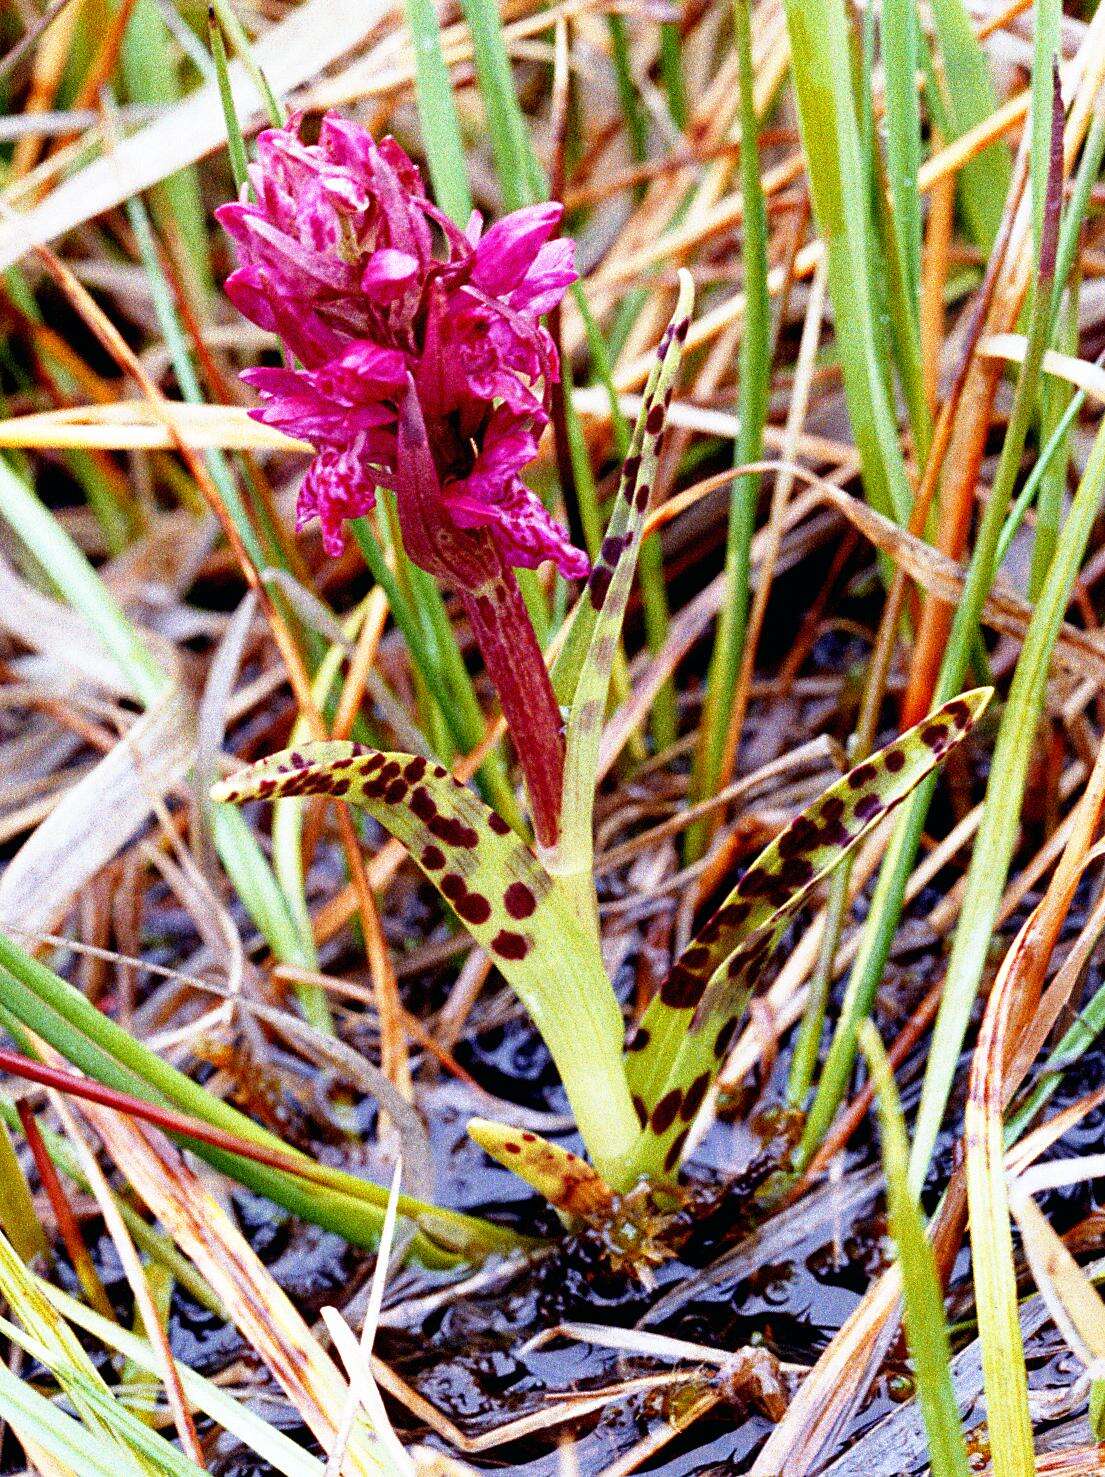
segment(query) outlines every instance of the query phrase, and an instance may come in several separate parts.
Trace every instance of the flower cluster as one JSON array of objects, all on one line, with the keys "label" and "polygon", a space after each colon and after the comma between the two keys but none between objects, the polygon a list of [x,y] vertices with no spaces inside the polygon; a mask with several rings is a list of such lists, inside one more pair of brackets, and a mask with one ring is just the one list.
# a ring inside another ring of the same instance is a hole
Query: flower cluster
[{"label": "flower cluster", "polygon": [[[550,389],[559,376],[556,348],[540,320],[575,279],[572,242],[555,238],[562,208],[552,203],[517,211],[483,232],[477,215],[463,232],[427,199],[417,168],[392,138],[377,142],[363,128],[333,113],[323,118],[318,144],[303,143],[298,122],[262,133],[250,180],[255,201],[226,204],[217,215],[236,245],[239,265],[227,282],[228,295],[247,318],[278,335],[298,367],[251,369],[244,376],[262,398],[256,417],[312,444],[316,451],[301,490],[296,523],[319,519],[327,552],[341,552],[344,521],[371,510],[378,485],[396,490],[408,554],[432,573],[462,583],[489,567],[533,566],[552,558],[566,578],[585,575],[588,563],[521,478],[548,421]],[[432,457],[434,486],[415,488],[405,449],[417,443]]]}]

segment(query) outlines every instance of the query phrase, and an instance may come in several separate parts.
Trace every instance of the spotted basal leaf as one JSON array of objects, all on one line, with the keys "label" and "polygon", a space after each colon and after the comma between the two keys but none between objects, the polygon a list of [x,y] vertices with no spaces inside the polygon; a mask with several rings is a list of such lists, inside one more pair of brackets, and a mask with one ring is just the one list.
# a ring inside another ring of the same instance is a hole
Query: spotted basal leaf
[{"label": "spotted basal leaf", "polygon": [[606,533],[594,564],[574,625],[573,636],[584,652],[570,700],[559,839],[547,863],[556,874],[591,877],[593,856],[592,820],[601,735],[614,659],[631,587],[670,403],[693,308],[693,283],[687,271],[681,271],[677,307],[658,347],[657,358],[648,379]]},{"label": "spotted basal leaf", "polygon": [[991,689],[976,689],[955,699],[846,774],[782,831],[745,872],[737,885],[679,957],[644,1016],[629,1048],[628,1077],[642,1131],[632,1164],[636,1174],[671,1174],[677,1168],[685,1140],[737,1029],[750,994],[764,976],[773,953],[794,911],[810,891],[964,738],[990,699]]},{"label": "spotted basal leaf", "polygon": [[587,1222],[598,1220],[609,1214],[614,1202],[613,1192],[593,1167],[578,1155],[529,1131],[481,1118],[472,1118],[468,1125],[468,1133],[488,1154],[520,1177],[567,1218]]},{"label": "spotted basal leaf", "polygon": [[579,1127],[600,1171],[614,1174],[639,1133],[625,1081],[623,1061],[624,1027],[621,1012],[603,965],[595,930],[565,888],[558,887],[520,837],[491,809],[440,766],[422,757],[378,751],[348,742],[322,742],[284,751],[253,765],[215,787],[214,799],[227,801],[313,795],[329,795],[362,807],[401,842],[522,1000],[549,1049],[561,1075]]}]

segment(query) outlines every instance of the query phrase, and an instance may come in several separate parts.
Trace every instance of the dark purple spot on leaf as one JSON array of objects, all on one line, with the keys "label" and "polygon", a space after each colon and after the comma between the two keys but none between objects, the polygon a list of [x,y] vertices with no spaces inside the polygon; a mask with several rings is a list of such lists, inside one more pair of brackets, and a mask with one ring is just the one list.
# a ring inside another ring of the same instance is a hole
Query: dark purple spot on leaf
[{"label": "dark purple spot on leaf", "polygon": [[711,1072],[703,1071],[691,1084],[686,1090],[680,1111],[680,1115],[687,1123],[692,1121],[704,1102],[711,1078]]},{"label": "dark purple spot on leaf", "polygon": [[612,571],[603,565],[597,565],[592,572],[588,586],[588,594],[593,608],[600,611],[607,597],[612,577]]},{"label": "dark purple spot on leaf", "polygon": [[739,1017],[733,1016],[723,1024],[718,1033],[714,1046],[714,1055],[719,1060],[724,1058],[735,1036],[739,1023]]},{"label": "dark purple spot on leaf", "polygon": [[679,1088],[673,1088],[662,1097],[656,1104],[652,1112],[650,1122],[650,1128],[655,1135],[661,1136],[671,1127],[679,1111],[683,1095]]},{"label": "dark purple spot on leaf", "polygon": [[470,892],[456,900],[455,908],[458,915],[467,922],[474,925],[484,924],[490,919],[492,910],[489,902],[485,896],[475,892]]},{"label": "dark purple spot on leaf", "polygon": [[696,1005],[701,997],[706,983],[705,978],[684,968],[682,964],[677,962],[663,983],[660,990],[660,998],[663,1004],[673,1009],[687,1009]]},{"label": "dark purple spot on leaf", "polygon": [[504,959],[517,961],[525,958],[530,949],[530,941],[525,935],[509,930],[501,929],[491,941],[491,950]]},{"label": "dark purple spot on leaf", "polygon": [[688,1137],[689,1129],[684,1129],[674,1138],[666,1153],[664,1161],[664,1172],[671,1175],[680,1161]]},{"label": "dark purple spot on leaf", "polygon": [[519,881],[515,881],[509,885],[504,894],[504,904],[509,915],[516,919],[523,919],[532,915],[536,907],[536,901],[533,891],[525,884]]},{"label": "dark purple spot on leaf", "polygon": [[808,859],[801,857],[795,857],[785,863],[779,874],[779,880],[790,892],[806,885],[814,877],[814,866]]},{"label": "dark purple spot on leaf", "polygon": [[865,823],[871,820],[882,812],[884,805],[878,795],[870,794],[860,798],[855,807],[855,817]]}]

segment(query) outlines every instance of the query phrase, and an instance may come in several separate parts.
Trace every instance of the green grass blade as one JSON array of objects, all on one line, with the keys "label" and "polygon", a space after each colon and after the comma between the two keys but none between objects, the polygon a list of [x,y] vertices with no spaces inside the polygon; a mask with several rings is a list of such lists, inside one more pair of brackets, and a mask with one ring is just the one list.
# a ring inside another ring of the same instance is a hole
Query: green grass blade
[{"label": "green grass blade", "polygon": [[273,93],[265,74],[256,61],[250,41],[232,5],[229,0],[209,0],[219,24],[229,38],[238,57],[264,105],[270,126],[281,127],[286,123],[286,112]]},{"label": "green grass blade", "polygon": [[1033,51],[1031,75],[1030,138],[1030,183],[1033,206],[1032,218],[1036,255],[1039,256],[1044,222],[1051,148],[1054,91],[1058,86],[1058,60],[1061,56],[1060,43],[1061,0],[1035,0],[1032,13],[1033,33]]},{"label": "green grass blade", "polygon": [[[755,111],[750,15],[747,0],[734,0],[734,25],[739,64],[741,139],[741,181],[744,204],[742,250],[746,304],[739,360],[738,434],[734,446],[734,462],[738,466],[759,461],[763,453],[763,434],[769,403],[771,368],[771,320],[767,278],[768,269],[766,208],[761,185],[757,119]],[[739,735],[730,733],[729,722],[744,651],[750,599],[750,558],[761,478],[757,473],[736,477],[731,489],[725,560],[726,585],[708,677],[692,784],[692,798],[698,801],[714,794],[727,777]],[[685,855],[693,862],[701,853],[711,832],[704,822],[688,829]]]},{"label": "green grass blade", "polygon": [[145,645],[80,548],[26,484],[0,458],[0,515],[7,521],[27,548],[36,555],[52,582],[66,600],[84,615],[118,667],[136,698],[146,705],[154,703],[168,691],[173,683]]},{"label": "green grass blade", "polygon": [[[1043,448],[1026,484],[1038,487],[1032,557],[1028,583],[1028,597],[1033,602],[1038,598],[1058,541],[1065,504],[1070,456],[1070,428],[1085,399],[1084,391],[1076,391],[1060,377],[1047,376],[1041,389],[1039,437]],[[1077,292],[1068,299],[1067,308],[1060,326],[1061,349],[1078,356]]]},{"label": "green grass blade", "polygon": [[223,35],[213,8],[209,14],[208,27],[209,44],[212,53],[227,136],[228,152],[236,187],[240,195],[248,179],[248,157],[245,143],[233,99],[228,68],[228,60]]},{"label": "green grass blade", "polygon": [[[70,1471],[84,1477],[120,1477],[121,1458],[118,1446],[93,1433],[59,1408],[55,1403],[39,1393],[31,1383],[14,1375],[5,1363],[0,1362],[0,1414],[17,1435],[21,1433],[40,1445]],[[200,1471],[192,1465],[192,1472]]]},{"label": "green grass blade", "polygon": [[200,1471],[193,1462],[158,1436],[117,1402],[74,1332],[47,1299],[6,1237],[0,1234],[0,1291],[13,1313],[88,1430],[113,1446],[122,1472],[152,1476],[187,1477]]},{"label": "green grass blade", "polygon": [[[169,175],[153,191],[154,210],[183,274],[194,284],[197,301],[209,301],[215,289],[210,263],[206,213],[196,168],[190,167]],[[155,0],[136,0],[121,45],[121,63],[127,94],[132,102],[149,104],[161,109],[179,101],[182,95],[174,64],[168,61],[176,48]]]},{"label": "green grass blade", "polygon": [[[87,1075],[115,1089],[172,1107],[262,1147],[288,1152],[283,1142],[138,1042],[64,980],[0,934],[0,1004]],[[341,1171],[325,1171],[326,1184],[308,1181],[196,1140],[187,1140],[188,1147],[232,1178],[262,1193],[306,1220],[337,1232],[354,1244],[375,1247],[387,1202],[387,1190]],[[438,1209],[404,1196],[399,1208],[420,1227],[412,1253],[430,1265],[451,1265],[458,1254],[475,1257],[517,1245],[517,1238],[473,1217]]]},{"label": "green grass blade", "polygon": [[473,203],[468,181],[467,165],[450,76],[442,54],[439,20],[434,0],[405,0],[407,19],[414,45],[416,94],[425,152],[437,205],[463,228],[472,214]]},{"label": "green grass blade", "polygon": [[[263,1418],[217,1384],[177,1361],[183,1387],[190,1401],[283,1477],[323,1477],[322,1463],[283,1433],[278,1427]],[[155,1374],[159,1368],[159,1357],[146,1339],[101,1316],[58,1288],[39,1279],[36,1285],[65,1318],[109,1348],[121,1353],[134,1365]]]},{"label": "green grass blade", "polygon": [[[946,118],[944,130],[950,142],[986,121],[996,109],[997,101],[985,54],[974,31],[964,0],[933,0],[932,13],[947,83],[940,112]],[[1011,177],[1011,162],[1007,145],[999,140],[984,149],[967,163],[959,174],[960,205],[971,235],[984,254],[992,248],[999,231]]]},{"label": "green grass blade", "polygon": [[801,132],[818,226],[827,246],[829,286],[850,420],[861,459],[866,496],[877,510],[903,524],[907,520],[912,497],[888,386],[890,382],[886,346],[880,339],[876,309],[876,265],[868,196],[864,190],[859,131],[850,67],[843,60],[851,56],[850,32],[843,0],[808,5],[804,0],[785,0]]},{"label": "green grass blade", "polygon": [[921,119],[917,78],[920,63],[921,39],[916,0],[887,0],[883,7],[881,36],[885,78],[885,116],[887,179],[891,205],[892,241],[905,294],[913,308],[917,332],[919,327],[922,237],[920,195],[916,185],[921,163]]},{"label": "green grass blade", "polygon": [[981,978],[1019,828],[1021,803],[1030,759],[1043,707],[1052,650],[1099,510],[1105,483],[1105,430],[1099,431],[1027,630],[997,738],[983,812],[973,852],[927,1066],[915,1128],[911,1171],[913,1184],[922,1183],[943,1116],[954,1073]]},{"label": "green grass blade", "polygon": [[648,144],[648,117],[633,76],[630,58],[628,25],[625,15],[612,11],[606,18],[611,41],[611,52],[618,95],[632,158],[639,163],[646,159]]},{"label": "green grass blade", "polygon": [[[1002,969],[991,995],[972,1062],[965,1113],[966,1176],[971,1248],[971,1266],[978,1324],[991,1463],[995,1477],[1034,1477],[1033,1425],[1028,1402],[1028,1378],[1019,1316],[1017,1278],[1006,1177],[1002,1124],[1005,1027],[1013,978]],[[910,1161],[910,1180],[916,1184],[915,1160]],[[1020,805],[1012,806],[1015,817]],[[1016,956],[1010,952],[1006,964]]]},{"label": "green grass blade", "polygon": [[663,21],[660,27],[660,72],[670,116],[676,128],[681,132],[685,132],[688,120],[688,109],[683,65],[681,28],[679,21]]},{"label": "green grass blade", "polygon": [[951,1353],[941,1287],[932,1250],[926,1235],[920,1207],[908,1186],[908,1137],[894,1078],[883,1045],[872,1022],[864,1020],[858,1034],[876,1092],[882,1140],[882,1154],[887,1187],[889,1223],[901,1272],[906,1338],[917,1376],[919,1400],[926,1430],[932,1477],[969,1477],[971,1469],[951,1376]]},{"label": "green grass blade", "polygon": [[[997,571],[997,552],[1011,503],[1025,441],[1035,407],[1040,368],[1050,332],[1061,191],[1062,112],[1057,108],[1052,117],[1052,182],[1048,220],[1036,277],[1025,357],[1018,376],[1013,405],[994,482],[980,522],[965,581],[936,685],[935,702],[948,702],[962,686],[972,661],[982,608]],[[799,1167],[808,1163],[832,1121],[846,1089],[856,1051],[855,1031],[859,1021],[870,1013],[884,971],[935,787],[935,776],[923,781],[904,809],[884,857],[830,1050],[796,1155]]]},{"label": "green grass blade", "polygon": [[498,5],[482,0],[462,0],[462,8],[472,37],[476,70],[498,176],[508,210],[514,210],[543,199],[548,184],[529,139],[528,125],[517,98],[503,34]]}]

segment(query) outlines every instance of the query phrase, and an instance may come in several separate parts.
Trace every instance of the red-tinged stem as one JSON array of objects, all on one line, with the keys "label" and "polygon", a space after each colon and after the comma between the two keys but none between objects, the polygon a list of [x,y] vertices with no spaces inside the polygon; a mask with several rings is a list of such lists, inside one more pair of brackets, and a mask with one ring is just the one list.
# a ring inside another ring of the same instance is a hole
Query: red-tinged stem
[{"label": "red-tinged stem", "polygon": [[488,528],[460,528],[447,512],[419,401],[412,380],[400,405],[396,491],[401,532],[406,553],[418,566],[458,590],[491,680],[496,689],[526,781],[536,836],[541,846],[553,847],[558,835],[565,753],[561,717],[541,649],[511,568],[506,565]]},{"label": "red-tinged stem", "polygon": [[55,1221],[82,1289],[91,1306],[103,1316],[114,1322],[116,1315],[95,1267],[77,1219],[44,1143],[36,1120],[29,1104],[23,1099],[17,1103],[17,1111],[44,1191],[54,1213]]},{"label": "red-tinged stem", "polygon": [[538,640],[513,573],[508,567],[495,579],[474,592],[461,591],[461,597],[490,678],[496,690],[525,778],[537,840],[544,848],[554,846],[558,833],[563,781],[564,751],[561,715]]},{"label": "red-tinged stem", "polygon": [[[39,1062],[6,1048],[0,1048],[0,1069],[13,1075],[120,1112],[180,1137],[208,1144],[223,1151],[327,1187],[348,1191],[350,1177],[298,1154],[266,1147],[167,1107],[151,1103],[66,1069]],[[33,1154],[35,1142],[28,1124],[20,1113]],[[48,1181],[38,1165],[44,1185]]]}]

